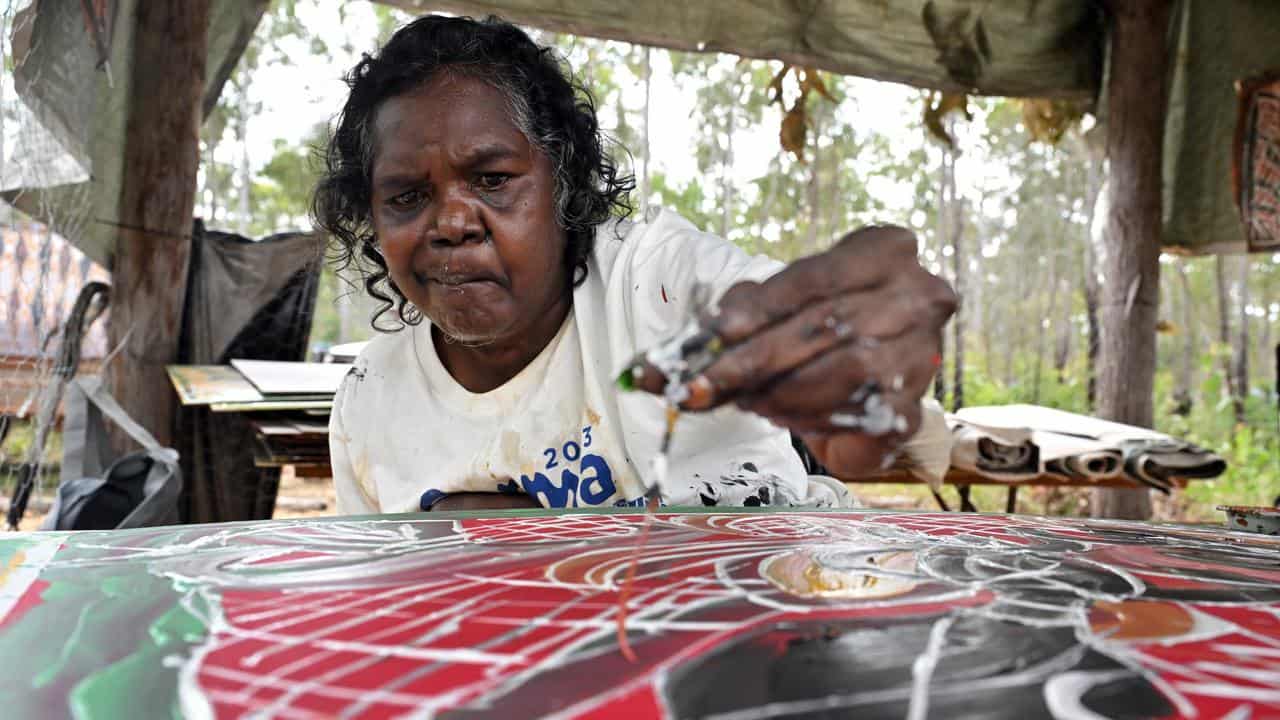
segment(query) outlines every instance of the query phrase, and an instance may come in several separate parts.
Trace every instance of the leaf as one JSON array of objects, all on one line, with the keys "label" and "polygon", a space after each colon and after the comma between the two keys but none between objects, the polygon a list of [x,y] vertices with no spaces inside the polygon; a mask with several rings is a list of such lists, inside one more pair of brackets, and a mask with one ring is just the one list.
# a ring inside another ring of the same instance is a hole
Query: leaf
[{"label": "leaf", "polygon": [[1021,100],[1023,123],[1033,140],[1055,146],[1071,128],[1078,125],[1083,117],[1085,110],[1083,103],[1073,101],[1035,98]]},{"label": "leaf", "polygon": [[782,96],[783,92],[782,85],[784,78],[791,68],[790,64],[784,64],[782,68],[769,82],[768,88],[774,91],[770,99],[770,104],[775,103],[783,104]]},{"label": "leaf", "polygon": [[805,162],[803,154],[807,131],[807,119],[802,96],[785,115],[782,121],[780,131],[780,141],[783,149],[794,154],[799,162]]},{"label": "leaf", "polygon": [[823,97],[832,102],[836,102],[835,98],[831,95],[817,70],[811,67],[806,67],[804,70],[804,78],[800,85],[802,95],[807,95],[810,90],[815,90]]}]

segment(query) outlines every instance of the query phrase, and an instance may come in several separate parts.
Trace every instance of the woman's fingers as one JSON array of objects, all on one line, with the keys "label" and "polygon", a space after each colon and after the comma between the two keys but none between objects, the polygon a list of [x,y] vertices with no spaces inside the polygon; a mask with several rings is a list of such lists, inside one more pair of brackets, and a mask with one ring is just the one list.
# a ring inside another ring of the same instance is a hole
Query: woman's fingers
[{"label": "woman's fingers", "polygon": [[777,378],[826,354],[842,352],[843,346],[857,347],[874,344],[908,331],[918,314],[924,310],[921,300],[890,287],[867,292],[852,294],[818,302],[767,328],[744,341],[729,347],[701,375],[689,404],[691,409],[702,409],[754,391]]},{"label": "woman's fingers", "polygon": [[899,274],[912,266],[917,266],[915,236],[907,229],[891,226],[875,226],[861,229],[847,235],[830,251],[798,260],[776,275],[762,283],[740,283],[726,292],[717,305],[717,317],[713,328],[726,343],[732,345],[743,341],[771,325],[814,303],[852,293],[869,291],[890,282]]},{"label": "woman's fingers", "polygon": [[927,389],[936,371],[938,337],[936,333],[918,330],[899,337],[884,341],[866,341],[847,344],[821,355],[753,392],[735,399],[740,408],[772,418],[809,418],[816,426],[829,427],[827,415],[862,405],[874,397],[891,398],[904,395],[916,403]]}]

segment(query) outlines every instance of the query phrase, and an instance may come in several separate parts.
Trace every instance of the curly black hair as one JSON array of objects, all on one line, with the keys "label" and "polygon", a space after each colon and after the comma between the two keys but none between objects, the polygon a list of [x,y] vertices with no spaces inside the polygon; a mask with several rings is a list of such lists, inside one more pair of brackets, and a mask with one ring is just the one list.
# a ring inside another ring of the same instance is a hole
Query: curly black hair
[{"label": "curly black hair", "polygon": [[[422,86],[442,70],[488,81],[506,97],[512,121],[552,163],[557,220],[568,236],[564,263],[574,288],[587,278],[587,259],[593,247],[596,229],[613,215],[625,218],[632,212],[629,196],[635,185],[634,177],[621,171],[607,152],[591,94],[552,48],[539,46],[521,29],[496,17],[481,19],[427,15],[400,28],[377,54],[364,56],[344,79],[351,91],[323,153],[324,169],[313,196],[312,213],[315,224],[335,238],[335,261],[339,270],[353,267],[362,277],[366,291],[380,303],[372,319],[375,330],[392,331],[421,322],[422,316],[389,277],[386,262],[378,247],[370,216],[374,115],[384,101]],[[401,323],[392,327],[379,327],[379,318],[394,307]]]}]

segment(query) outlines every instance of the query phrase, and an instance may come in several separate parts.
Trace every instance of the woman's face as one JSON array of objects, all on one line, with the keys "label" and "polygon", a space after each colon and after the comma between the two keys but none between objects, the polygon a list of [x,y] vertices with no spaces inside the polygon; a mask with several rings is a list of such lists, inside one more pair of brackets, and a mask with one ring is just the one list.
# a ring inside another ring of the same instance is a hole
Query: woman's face
[{"label": "woman's face", "polygon": [[567,238],[556,219],[552,165],[511,121],[504,95],[484,81],[444,72],[416,89],[388,100],[375,113],[371,208],[374,229],[391,278],[404,295],[449,338],[473,346],[520,340],[564,300],[568,277],[563,263]]}]

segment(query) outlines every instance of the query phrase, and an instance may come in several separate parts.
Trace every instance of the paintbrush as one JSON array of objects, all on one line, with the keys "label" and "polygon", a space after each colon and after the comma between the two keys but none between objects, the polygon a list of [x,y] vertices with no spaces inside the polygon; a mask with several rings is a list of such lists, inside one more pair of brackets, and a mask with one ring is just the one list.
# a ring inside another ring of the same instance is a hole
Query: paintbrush
[{"label": "paintbrush", "polygon": [[[664,389],[664,395],[674,394],[678,396],[682,387],[713,363],[723,351],[724,343],[715,332],[702,326],[698,320],[694,319],[671,338],[636,356],[621,372],[616,379],[616,384],[623,390],[630,391],[640,388],[649,377],[666,377],[665,389],[677,388],[668,392]],[[685,398],[677,397],[676,404]]]},{"label": "paintbrush", "polygon": [[666,379],[661,391],[665,404],[665,423],[657,454],[653,458],[646,484],[645,498],[651,501],[660,496],[661,488],[665,483],[667,471],[667,460],[682,402],[688,398],[687,384],[715,361],[725,348],[720,336],[693,317],[681,330],[667,340],[636,356],[617,377],[616,382],[620,389],[631,391],[643,387],[656,390],[655,382],[658,377]]}]

